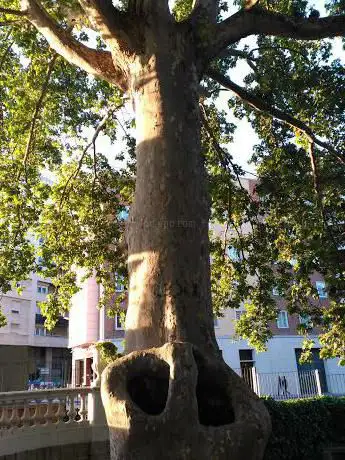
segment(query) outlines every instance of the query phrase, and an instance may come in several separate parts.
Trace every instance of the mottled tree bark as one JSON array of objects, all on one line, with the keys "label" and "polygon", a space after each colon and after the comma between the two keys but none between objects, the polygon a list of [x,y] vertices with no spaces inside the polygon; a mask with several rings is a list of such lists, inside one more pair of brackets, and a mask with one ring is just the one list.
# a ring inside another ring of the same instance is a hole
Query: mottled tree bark
[{"label": "mottled tree bark", "polygon": [[198,93],[199,80],[193,48],[184,35],[169,34],[168,30],[158,26],[157,30],[150,29],[152,52],[145,63],[136,62],[132,68],[131,84],[136,116],[137,140],[137,174],[135,196],[128,227],[129,266],[130,280],[128,313],[126,323],[126,351],[131,351],[164,344],[171,341],[188,341],[211,353],[215,353],[217,349],[214,333],[210,291],[210,280],[208,226],[210,208],[203,160],[201,156]]}]

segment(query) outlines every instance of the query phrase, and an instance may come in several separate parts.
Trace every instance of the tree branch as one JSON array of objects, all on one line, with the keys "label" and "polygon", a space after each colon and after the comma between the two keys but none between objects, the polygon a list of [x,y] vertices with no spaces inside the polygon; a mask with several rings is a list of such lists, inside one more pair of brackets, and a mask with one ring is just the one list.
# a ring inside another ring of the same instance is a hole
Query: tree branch
[{"label": "tree branch", "polygon": [[101,34],[104,41],[108,44],[112,51],[124,50],[127,52],[133,52],[133,37],[128,35],[130,31],[135,31],[135,26],[129,23],[128,16],[115,8],[110,0],[79,0],[79,2],[85,12],[90,19],[94,26]]},{"label": "tree branch", "polygon": [[226,48],[217,56],[217,58],[238,57],[238,58],[245,59],[249,67],[255,72],[257,72],[257,68],[254,63],[258,59],[253,56],[251,51],[247,52],[243,50],[236,49]]},{"label": "tree branch", "polygon": [[221,147],[208,121],[206,111],[203,105],[199,104],[201,111],[201,117],[202,123],[209,137],[212,142],[213,147],[218,156],[219,161],[223,168],[231,174],[232,171],[235,176],[241,190],[247,193],[247,191],[244,187],[241,181],[239,170],[241,170],[239,166],[234,163],[228,152]]},{"label": "tree branch", "polygon": [[248,104],[256,110],[263,112],[291,126],[300,130],[305,134],[309,141],[327,150],[341,163],[345,166],[345,156],[339,153],[330,145],[326,142],[320,140],[314,133],[310,127],[300,120],[284,112],[277,108],[272,106],[256,95],[250,93],[246,90],[232,81],[228,77],[213,69],[209,69],[206,73],[209,77],[213,79],[226,88],[234,92],[236,96]]},{"label": "tree branch", "polygon": [[[281,42],[278,47],[278,50],[286,50],[290,52],[290,54],[291,54],[295,53],[299,55],[305,60],[309,63],[308,53],[302,52],[301,50],[297,49],[291,49],[286,43],[282,46]],[[257,51],[261,52],[267,50],[273,50],[273,46],[261,46],[257,48],[255,48],[250,50],[248,54],[251,56]],[[257,59],[255,58],[253,57],[253,59]]]},{"label": "tree branch", "polygon": [[[64,199],[66,195],[67,191],[69,185],[72,180],[76,179],[83,165],[84,159],[88,151],[92,146],[95,148],[95,144],[98,137],[100,133],[103,129],[110,118],[113,114],[119,107],[110,106],[102,119],[97,126],[91,139],[84,149],[80,158],[79,159],[77,167],[73,173],[69,176],[64,186],[61,196],[59,204],[59,208],[61,208]],[[94,156],[96,151],[94,149]]]},{"label": "tree branch", "polygon": [[[0,58],[0,73],[2,72],[2,68],[7,57],[10,52],[12,47],[14,43],[14,41],[11,41],[6,48],[4,52]],[[5,39],[5,43],[7,42],[11,34],[11,31],[10,31],[6,34]]]},{"label": "tree branch", "polygon": [[[244,187],[241,180],[239,172],[238,173],[239,167],[235,164],[234,164],[228,152],[221,147],[209,124],[205,107],[201,104],[199,104],[201,113],[201,117],[202,123],[212,143],[213,147],[218,155],[219,160],[222,166],[229,174],[229,183],[231,183],[231,169],[235,176],[239,187],[248,197],[250,201],[253,201],[253,197],[249,195],[249,193]],[[234,220],[229,218],[231,215],[230,198],[229,194],[228,207],[228,218],[236,232],[240,242],[241,250],[242,259],[246,261],[243,239],[242,227],[239,229]],[[254,215],[255,224],[249,212],[246,216],[251,226],[251,232],[254,238],[255,236],[255,229],[259,225],[258,215]],[[260,284],[261,281],[261,276],[259,271],[255,267],[255,273]]]},{"label": "tree branch", "polygon": [[24,166],[24,170],[26,174],[27,168],[27,163],[31,152],[31,148],[34,140],[34,134],[36,125],[43,103],[45,97],[47,93],[48,87],[50,80],[58,55],[55,52],[52,58],[49,63],[46,77],[43,84],[39,98],[35,106],[34,113],[30,125],[30,129],[23,162]]},{"label": "tree branch", "polygon": [[323,225],[331,240],[336,253],[341,258],[338,260],[342,260],[336,239],[335,238],[332,229],[332,227],[329,223],[324,209],[322,193],[321,184],[318,165],[315,153],[315,149],[314,142],[310,141],[308,150],[309,156],[313,177],[313,183],[315,195],[316,203],[320,213]]},{"label": "tree branch", "polygon": [[110,52],[94,50],[77,41],[72,35],[60,27],[46,12],[37,0],[21,0],[22,9],[27,12],[28,19],[46,39],[51,47],[59,54],[72,64],[77,66],[94,76],[100,78],[116,85],[125,90],[127,86],[123,74],[119,69],[115,67]]},{"label": "tree branch", "polygon": [[12,15],[18,16],[22,16],[22,17],[27,15],[27,12],[24,10],[17,10],[0,7],[0,13]]},{"label": "tree branch", "polygon": [[98,180],[97,164],[97,160],[96,143],[96,138],[93,142],[93,169],[94,173],[93,188],[94,189],[95,184],[96,180]]},{"label": "tree branch", "polygon": [[310,140],[309,144],[309,148],[308,150],[311,167],[313,176],[313,184],[317,202],[320,209],[323,209],[322,203],[321,190],[319,176],[318,167],[315,152],[314,142]]},{"label": "tree branch", "polygon": [[321,18],[302,18],[292,17],[279,13],[266,10],[256,5],[248,10],[243,9],[228,18],[221,23],[216,25],[209,47],[207,58],[214,57],[218,55],[221,50],[247,36],[254,34],[259,34],[293,38],[297,40],[316,40],[324,38],[330,38],[344,35],[345,31],[345,15],[332,16]]},{"label": "tree branch", "polygon": [[4,21],[0,21],[0,27],[3,27],[12,26],[16,24],[23,24],[23,21],[19,20],[6,20]]},{"label": "tree branch", "polygon": [[217,57],[221,58],[225,58],[230,56],[237,57],[254,61],[258,60],[252,54],[252,50],[248,52],[239,49],[225,48]]}]

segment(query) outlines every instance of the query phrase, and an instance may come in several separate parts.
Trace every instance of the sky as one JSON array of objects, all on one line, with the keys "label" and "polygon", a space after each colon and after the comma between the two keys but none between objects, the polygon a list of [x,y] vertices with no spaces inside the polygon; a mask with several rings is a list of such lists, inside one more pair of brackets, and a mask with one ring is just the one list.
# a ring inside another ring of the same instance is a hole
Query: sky
[{"label": "sky", "polygon": [[[223,90],[217,103],[218,108],[228,112],[228,121],[236,124],[237,128],[234,135],[234,142],[227,148],[234,158],[234,162],[243,167],[249,178],[253,172],[255,175],[255,166],[248,163],[252,153],[253,147],[259,140],[249,123],[245,120],[239,120],[234,117],[226,105],[231,93]],[[104,136],[100,135],[97,144],[98,150],[107,155],[111,164],[115,167],[121,165],[114,160],[115,153],[121,150],[122,143],[111,145],[108,139]],[[238,84],[243,85],[243,79],[250,69],[244,60],[239,60],[237,66],[231,70],[231,79]],[[340,58],[345,63],[345,53],[342,47],[342,42],[340,37],[333,40],[333,54],[334,58]],[[323,1],[319,0],[314,2],[310,2],[313,7],[319,10],[322,16],[327,14],[325,10]],[[255,37],[250,37],[240,41],[239,46],[241,49],[245,44],[255,46]],[[131,113],[131,107],[128,106],[118,115],[124,119]],[[229,9],[228,15],[235,13],[239,7],[233,6],[232,1],[228,1]],[[170,9],[176,0],[169,0]]]}]

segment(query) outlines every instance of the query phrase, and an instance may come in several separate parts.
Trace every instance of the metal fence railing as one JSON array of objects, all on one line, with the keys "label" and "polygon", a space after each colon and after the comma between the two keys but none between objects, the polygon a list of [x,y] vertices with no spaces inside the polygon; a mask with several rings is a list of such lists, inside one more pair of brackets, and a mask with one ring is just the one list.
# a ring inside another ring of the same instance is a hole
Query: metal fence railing
[{"label": "metal fence railing", "polygon": [[299,398],[305,398],[325,395],[334,396],[345,396],[345,374],[327,374],[318,370],[286,372],[263,373],[258,371],[255,367],[240,369],[234,369],[235,372],[242,377],[255,393],[261,396],[269,396],[277,400],[281,400]]},{"label": "metal fence railing", "polygon": [[345,374],[337,374],[333,373],[335,374],[330,374],[326,375],[328,390],[331,395],[340,396],[344,396],[345,394]]}]

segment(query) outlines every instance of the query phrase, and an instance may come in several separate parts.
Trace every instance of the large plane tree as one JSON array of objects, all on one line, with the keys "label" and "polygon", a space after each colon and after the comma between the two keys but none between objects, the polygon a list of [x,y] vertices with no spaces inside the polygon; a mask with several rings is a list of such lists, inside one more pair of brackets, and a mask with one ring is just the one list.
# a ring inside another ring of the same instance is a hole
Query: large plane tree
[{"label": "large plane tree", "polygon": [[[114,3],[110,0],[21,0],[0,0],[0,116],[1,132],[0,287],[5,292],[35,269],[52,278],[55,288],[42,308],[47,317],[47,326],[52,326],[77,290],[76,267],[84,267],[86,276],[95,273],[103,288],[102,303],[109,309],[114,290],[114,273],[125,275],[127,259],[129,293],[126,326],[126,355],[106,371],[103,382],[103,396],[112,438],[112,458],[241,458],[261,459],[271,426],[264,407],[223,362],[214,334],[213,316],[246,300],[247,312],[238,323],[238,332],[261,349],[269,336],[269,323],[277,314],[271,293],[274,286],[286,297],[289,311],[305,315],[321,327],[324,357],[344,356],[344,265],[341,250],[344,243],[344,138],[345,78],[340,59],[333,59],[331,38],[345,34],[344,3],[333,1],[327,5],[330,15],[324,18],[303,0],[256,1],[238,5],[235,14],[227,14],[228,3],[216,0],[177,0],[171,10],[168,0],[132,0]],[[248,194],[241,181],[244,172],[234,161],[226,145],[232,142],[235,127],[214,104],[221,90],[229,90],[229,107],[237,118],[247,117],[261,139],[252,157],[257,166],[258,186]],[[127,145],[118,156],[121,165],[114,169],[96,145],[101,130],[115,142],[122,132]],[[331,302],[326,311],[308,277],[315,271],[322,272],[327,282]],[[225,224],[224,239],[209,239],[209,219]],[[242,86],[231,80],[238,63],[245,62],[248,70]],[[131,203],[125,241],[121,211]],[[29,236],[35,233],[40,240],[38,259]],[[132,106],[135,120],[122,119],[120,113]],[[42,179],[49,169],[54,173],[53,183]],[[90,141],[85,140],[92,127],[94,131]],[[211,286],[210,248],[213,274]],[[301,332],[308,333],[308,321]]]}]

